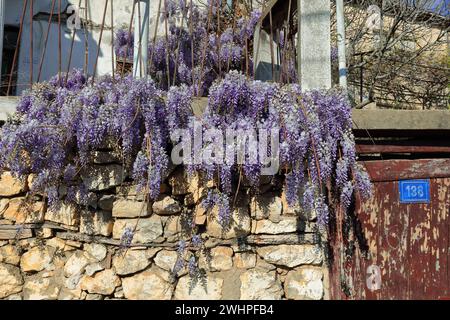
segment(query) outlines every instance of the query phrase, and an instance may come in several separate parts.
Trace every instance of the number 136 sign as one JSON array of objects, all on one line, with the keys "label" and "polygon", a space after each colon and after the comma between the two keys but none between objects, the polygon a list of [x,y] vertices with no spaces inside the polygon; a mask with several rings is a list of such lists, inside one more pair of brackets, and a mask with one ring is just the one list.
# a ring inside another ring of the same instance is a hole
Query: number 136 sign
[{"label": "number 136 sign", "polygon": [[401,203],[430,203],[430,180],[405,180],[399,182],[400,200]]}]

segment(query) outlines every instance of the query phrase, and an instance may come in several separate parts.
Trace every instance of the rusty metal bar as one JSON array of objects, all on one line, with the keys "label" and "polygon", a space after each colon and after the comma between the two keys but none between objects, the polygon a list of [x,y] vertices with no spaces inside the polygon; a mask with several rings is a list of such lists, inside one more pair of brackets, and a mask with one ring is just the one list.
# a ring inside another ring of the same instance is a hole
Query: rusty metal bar
[{"label": "rusty metal bar", "polygon": [[195,83],[195,76],[193,71],[194,69],[194,60],[195,62],[194,55],[194,40],[193,25],[193,21],[192,17],[193,13],[193,5],[192,0],[190,0],[190,7],[189,28],[191,47],[191,70],[192,84],[194,87]]},{"label": "rusty metal bar", "polygon": [[[208,42],[208,40],[206,37],[204,47],[202,51],[201,65],[200,70],[198,84],[198,96],[201,96],[202,94],[201,88],[203,77],[203,72],[206,55],[206,51]],[[210,5],[207,21],[207,27],[206,29],[207,33],[209,32],[211,20],[212,18],[212,5]]]},{"label": "rusty metal bar", "polygon": [[[133,0],[132,11],[131,18],[128,31],[128,36],[129,40],[131,38],[131,34],[134,18],[135,14],[135,10],[136,0]],[[125,71],[125,68],[126,62],[128,58],[129,49],[129,45],[126,46],[125,57],[125,61],[123,61],[121,73],[121,78],[123,79]]]},{"label": "rusty metal bar", "polygon": [[84,68],[84,72],[87,80],[88,77],[89,63],[89,41],[87,33],[88,33],[87,23],[88,19],[88,10],[89,4],[88,0],[85,0],[85,10],[84,15],[85,21],[84,19],[85,38],[85,55]]},{"label": "rusty metal bar", "polygon": [[3,49],[4,31],[4,26],[5,8],[5,0],[0,0],[0,66],[4,65],[3,64]]},{"label": "rusty metal bar", "polygon": [[[233,21],[232,30],[232,34],[234,37],[236,26],[236,15],[234,11],[233,15]],[[231,61],[231,55],[229,55],[227,63],[227,67],[226,72],[228,73],[230,69]],[[231,3],[231,7],[234,10],[233,3]]]},{"label": "rusty metal bar", "polygon": [[218,60],[219,78],[221,78],[221,63],[220,54],[221,50],[220,39],[220,35],[221,29],[220,31],[221,13],[221,0],[217,0],[217,7],[218,5],[217,11],[218,9],[217,16],[217,38],[218,36],[217,46],[218,54],[217,52]]},{"label": "rusty metal bar", "polygon": [[[284,36],[284,47],[283,49],[284,53],[284,57],[283,62],[285,62],[285,72],[288,84],[290,83],[289,66],[288,64],[290,60],[286,59],[286,48],[288,43],[290,31],[290,20],[292,4],[292,0],[289,0],[288,8],[287,25],[286,33]],[[290,58],[290,54],[288,57]]]},{"label": "rusty metal bar", "polygon": [[30,88],[32,88],[33,82],[33,72],[34,66],[33,62],[34,58],[34,47],[33,49],[34,44],[33,37],[34,39],[33,31],[34,33],[33,26],[34,6],[34,0],[30,0],[30,64],[29,69],[30,75],[29,73],[30,81]]},{"label": "rusty metal bar", "polygon": [[168,16],[167,4],[167,0],[164,0],[164,9],[165,17],[164,21],[165,33],[166,55],[166,69],[167,77],[168,89],[170,86],[170,82],[171,84],[170,77],[170,67],[169,62],[170,64],[169,55],[169,47],[168,28],[168,19],[167,14]]},{"label": "rusty metal bar", "polygon": [[11,70],[9,77],[8,87],[7,92],[7,96],[9,96],[12,83],[12,80],[15,67],[17,60],[18,55],[18,51],[20,46],[21,37],[23,29],[23,24],[28,4],[28,0],[25,0],[23,8],[21,17],[19,30],[16,47],[13,59]]},{"label": "rusty metal bar", "polygon": [[37,81],[38,83],[40,80],[42,71],[43,63],[45,58],[48,42],[49,35],[51,27],[51,23],[55,6],[56,0],[52,0],[51,11],[49,17],[47,30],[44,43],[44,46],[40,61],[38,74]]},{"label": "rusty metal bar", "polygon": [[[177,45],[176,54],[174,71],[173,78],[173,84],[175,87],[176,82],[178,66],[179,55],[180,47],[180,38],[177,38]],[[183,28],[185,16],[184,11],[184,9],[182,13],[181,28]]]},{"label": "rusty metal bar", "polygon": [[379,145],[357,145],[356,148],[358,154],[364,154],[385,153],[450,153],[450,146],[435,146],[403,145],[383,145],[377,144]]},{"label": "rusty metal bar", "polygon": [[[67,71],[65,79],[65,83],[67,84],[70,70],[71,66],[73,51],[74,44],[76,35],[76,26],[73,31],[73,33],[72,37],[70,50],[69,54],[69,58],[68,62]],[[80,8],[82,0],[79,0],[78,8]]]},{"label": "rusty metal bar", "polygon": [[[153,62],[153,58],[155,49],[157,34],[159,23],[159,19],[161,12],[161,10],[162,0],[159,0],[158,8],[156,17],[155,22],[156,20],[155,27],[152,43],[152,50],[150,56],[150,67],[149,65],[150,70],[152,70]],[[192,5],[192,2],[191,3]]]},{"label": "rusty metal bar", "polygon": [[271,60],[271,67],[272,77],[272,81],[275,81],[275,64],[274,66],[275,60],[274,54],[273,39],[273,31],[272,27],[273,23],[272,18],[272,8],[269,13],[270,25],[270,42]]},{"label": "rusty metal bar", "polygon": [[100,52],[101,44],[103,35],[105,24],[106,15],[108,6],[109,0],[106,0],[104,9],[102,23],[101,28],[98,45],[95,63],[94,66],[93,73],[92,84],[96,83],[95,82],[95,79],[98,63],[99,56]]},{"label": "rusty metal bar", "polygon": [[115,37],[114,30],[114,0],[111,0],[111,53],[112,71],[112,76],[114,82],[115,80],[115,61],[114,42]]},{"label": "rusty metal bar", "polygon": [[450,177],[450,159],[446,158],[442,159],[431,159],[409,160],[394,160],[372,161],[365,161],[363,162],[370,176],[372,182],[377,182],[396,181],[400,180],[411,179],[445,178]]},{"label": "rusty metal bar", "polygon": [[61,0],[59,0],[58,20],[58,81],[61,84],[62,61],[62,40],[61,21],[61,15],[62,5]]}]

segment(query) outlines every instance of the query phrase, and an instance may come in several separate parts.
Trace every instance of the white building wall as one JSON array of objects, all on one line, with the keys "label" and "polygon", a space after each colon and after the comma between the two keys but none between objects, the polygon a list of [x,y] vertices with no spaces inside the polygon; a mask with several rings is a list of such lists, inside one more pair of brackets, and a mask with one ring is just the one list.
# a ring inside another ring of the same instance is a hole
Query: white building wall
[{"label": "white building wall", "polygon": [[[30,63],[33,64],[34,81],[37,81],[40,61],[44,47],[47,28],[48,16],[40,20],[33,20],[33,62],[30,61],[30,11],[28,6],[24,22],[19,55],[17,66],[18,70],[17,91],[18,96],[25,89],[29,88],[30,80]],[[103,15],[106,0],[82,0],[79,13],[84,20],[86,4],[88,20],[92,23],[92,28],[77,30],[75,40],[71,64],[71,68],[83,68],[85,64],[85,39],[87,35],[89,46],[89,73],[92,74],[96,58]],[[113,5],[113,22],[115,30],[119,28],[128,28],[131,18],[133,0],[109,0],[105,24],[98,61],[97,76],[112,73],[112,65],[111,2]],[[58,25],[55,20],[51,26],[47,48],[42,70],[41,81],[49,79],[58,73]],[[5,15],[5,24],[19,26],[24,0],[5,0],[6,4]],[[73,31],[68,28],[64,20],[61,27],[62,31],[62,69],[65,73],[68,68],[69,55]],[[150,39],[154,34],[159,1],[155,0],[150,0]],[[52,0],[34,0],[34,16],[39,13],[50,13]],[[78,5],[80,0],[62,0],[63,10],[72,4]],[[163,24],[158,25],[158,35],[164,35],[165,29]],[[58,17],[58,0],[55,1],[54,18]],[[164,10],[164,0],[162,0],[161,10]],[[199,0],[194,0],[193,3],[199,3]]]}]

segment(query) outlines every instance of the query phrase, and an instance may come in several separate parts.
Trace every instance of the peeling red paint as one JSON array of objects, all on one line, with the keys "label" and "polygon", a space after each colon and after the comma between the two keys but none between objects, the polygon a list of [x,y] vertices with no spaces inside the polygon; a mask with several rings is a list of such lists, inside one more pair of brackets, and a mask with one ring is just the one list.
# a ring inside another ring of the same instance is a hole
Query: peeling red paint
[{"label": "peeling red paint", "polygon": [[[447,299],[450,295],[449,252],[450,240],[449,234],[450,226],[449,213],[450,209],[450,178],[431,178],[431,204],[401,204],[399,200],[398,181],[375,182],[375,193],[372,198],[362,203],[357,203],[356,208],[357,216],[363,227],[363,232],[369,247],[368,258],[354,256],[347,270],[352,288],[353,299]],[[372,293],[366,286],[366,273],[367,267],[374,264],[380,267],[382,275],[381,289]],[[384,175],[391,176],[395,175],[384,168]],[[381,164],[376,165],[381,170]],[[380,170],[379,177],[383,174]],[[410,178],[410,174],[404,177]],[[408,166],[412,168],[417,166]]]}]

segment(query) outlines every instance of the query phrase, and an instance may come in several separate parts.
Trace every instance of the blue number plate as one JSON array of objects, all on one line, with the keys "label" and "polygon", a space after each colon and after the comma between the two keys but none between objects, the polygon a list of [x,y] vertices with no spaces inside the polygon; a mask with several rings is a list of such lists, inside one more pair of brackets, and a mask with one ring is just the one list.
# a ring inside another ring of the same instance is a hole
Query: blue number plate
[{"label": "blue number plate", "polygon": [[430,203],[430,180],[405,180],[399,182],[400,200],[401,203]]}]

